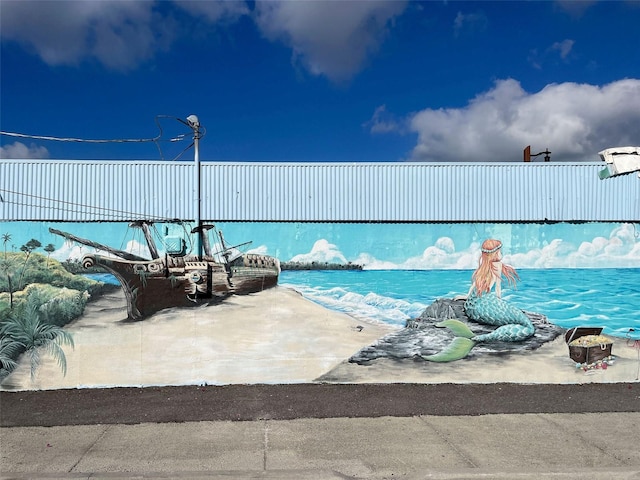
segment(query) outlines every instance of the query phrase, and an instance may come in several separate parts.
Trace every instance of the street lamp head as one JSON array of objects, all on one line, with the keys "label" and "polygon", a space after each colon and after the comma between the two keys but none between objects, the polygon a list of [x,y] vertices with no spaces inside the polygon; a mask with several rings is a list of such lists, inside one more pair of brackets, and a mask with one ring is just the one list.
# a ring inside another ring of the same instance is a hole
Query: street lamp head
[{"label": "street lamp head", "polygon": [[200,127],[200,123],[198,117],[195,115],[189,115],[186,119],[189,126],[194,129],[198,129]]}]

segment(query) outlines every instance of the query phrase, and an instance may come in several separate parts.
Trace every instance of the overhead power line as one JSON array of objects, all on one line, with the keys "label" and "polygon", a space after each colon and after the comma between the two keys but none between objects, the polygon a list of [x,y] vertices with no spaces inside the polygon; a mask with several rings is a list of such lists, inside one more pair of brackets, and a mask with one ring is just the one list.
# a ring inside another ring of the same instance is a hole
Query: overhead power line
[{"label": "overhead power line", "polygon": [[43,136],[1,131],[0,134],[7,136],[40,140],[67,142],[90,143],[148,143],[157,141],[161,138],[161,134],[153,138],[141,139],[87,139],[63,137]]},{"label": "overhead power line", "polygon": [[[108,208],[61,200],[35,195],[18,192],[5,189],[0,189],[5,195],[0,201],[4,203],[18,205],[27,207],[44,209],[75,214],[96,214],[106,218],[127,220],[132,219],[146,219],[156,221],[170,221],[175,219],[146,214],[143,214]],[[19,197],[28,197],[23,201],[11,201],[8,194],[15,195]],[[43,203],[50,203],[54,205],[43,205]],[[28,202],[37,202],[42,201],[36,204]]]},{"label": "overhead power line", "polygon": [[[152,138],[104,139],[89,139],[69,137],[61,137],[38,135],[29,134],[14,132],[0,131],[0,135],[18,138],[24,138],[38,140],[77,143],[103,144],[112,143],[155,143],[159,151],[161,158],[164,159],[161,148],[159,144],[164,134],[163,129],[160,123],[159,119],[164,118],[169,118],[177,120],[184,124],[185,122],[177,117],[165,115],[157,115],[154,120],[159,130],[159,134]],[[177,135],[164,141],[173,142],[181,141],[193,134],[193,132],[190,132]],[[180,153],[174,160],[178,158],[194,144],[191,144]],[[205,135],[206,130],[202,129],[200,133],[200,138]]]}]

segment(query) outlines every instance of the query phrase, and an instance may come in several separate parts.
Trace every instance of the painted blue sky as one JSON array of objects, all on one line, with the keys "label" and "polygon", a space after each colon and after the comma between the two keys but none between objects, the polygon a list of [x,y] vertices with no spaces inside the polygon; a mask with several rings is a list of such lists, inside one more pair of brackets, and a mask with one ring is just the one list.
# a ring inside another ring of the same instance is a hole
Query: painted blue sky
[{"label": "painted blue sky", "polygon": [[[243,251],[272,255],[283,261],[346,263],[351,262],[363,265],[366,269],[386,270],[476,269],[478,261],[481,242],[488,238],[496,238],[502,241],[505,261],[519,268],[640,268],[640,232],[635,224],[588,223],[580,224],[343,224],[306,223],[221,223],[216,226],[222,230],[228,243],[234,245],[252,241]],[[48,229],[52,227],[123,250],[149,258],[149,253],[139,229],[129,229],[126,223],[77,223],[55,224],[36,222],[0,222],[0,233],[10,233],[12,239],[6,246],[8,251],[16,251],[33,237],[44,245],[51,243],[57,248],[52,256],[59,260],[78,259],[94,249],[74,243],[65,243],[62,237],[50,233]],[[173,234],[184,234],[180,227],[173,226]],[[156,240],[159,250],[163,250],[161,240]]]},{"label": "painted blue sky", "polygon": [[[372,162],[421,161],[521,161],[523,148],[530,144],[534,153],[550,148],[553,161],[596,161],[599,149],[640,143],[640,1],[582,1],[474,2],[336,1],[62,1],[0,0],[1,69],[0,118],[2,132],[85,139],[149,139],[157,136],[156,115],[182,118],[195,113],[207,131],[201,146],[201,159],[224,161]],[[101,159],[175,159],[190,143],[168,141],[189,130],[173,118],[162,118],[162,141],[155,143],[86,144],[1,136],[1,157],[6,158]]]}]

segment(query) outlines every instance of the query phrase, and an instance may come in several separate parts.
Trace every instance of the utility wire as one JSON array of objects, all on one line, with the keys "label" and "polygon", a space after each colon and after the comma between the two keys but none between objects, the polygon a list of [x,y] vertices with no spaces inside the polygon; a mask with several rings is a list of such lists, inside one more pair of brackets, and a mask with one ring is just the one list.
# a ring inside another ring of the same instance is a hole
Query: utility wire
[{"label": "utility wire", "polygon": [[159,130],[159,134],[155,137],[151,138],[133,139],[87,139],[67,137],[60,137],[48,136],[25,134],[21,133],[0,131],[2,135],[20,138],[27,138],[41,140],[67,142],[90,143],[143,143],[156,142],[163,136],[163,129],[158,119],[162,116],[155,116],[155,122]]},{"label": "utility wire", "polygon": [[161,136],[145,139],[91,139],[69,138],[46,136],[34,135],[11,132],[0,131],[0,134],[7,136],[40,140],[67,142],[90,143],[144,143],[155,142],[159,140]]},{"label": "utility wire", "polygon": [[155,216],[146,214],[142,214],[120,210],[94,206],[85,204],[61,200],[35,195],[22,193],[5,189],[0,189],[0,192],[26,197],[36,200],[40,200],[62,205],[45,206],[41,204],[32,204],[21,202],[11,201],[3,196],[2,202],[4,203],[30,207],[47,209],[70,213],[76,213],[93,214],[97,213],[103,216],[124,219],[131,219],[135,218],[148,219],[159,221],[166,221],[173,220],[166,217]]},{"label": "utility wire", "polygon": [[[126,139],[87,139],[68,137],[60,137],[36,135],[13,132],[0,131],[0,135],[8,136],[18,138],[25,138],[39,140],[64,142],[81,143],[101,144],[112,143],[155,143],[163,160],[165,160],[159,143],[164,135],[163,129],[160,123],[159,119],[164,118],[170,118],[186,123],[179,118],[167,115],[156,115],[154,120],[159,130],[159,134],[152,138]],[[176,136],[164,141],[173,142],[181,141],[192,134],[191,132],[176,135]],[[206,133],[206,129],[200,127],[198,131],[199,138],[203,138]],[[174,160],[176,160],[187,150],[194,144],[192,144],[181,152]]]},{"label": "utility wire", "polygon": [[[171,220],[163,217],[157,217],[148,215],[136,214],[124,212],[120,213],[110,213],[100,212],[99,214],[101,218],[108,218],[111,220],[117,220],[126,221],[140,219],[148,219],[156,221],[169,221]],[[5,200],[3,203],[21,206],[22,207],[27,207],[48,210],[53,210],[56,212],[61,212],[72,214],[80,214],[87,215],[97,213],[90,210],[85,211],[77,209],[67,208],[62,208],[54,206],[44,206],[40,204],[35,204],[9,201]],[[95,207],[87,207],[91,209]]]}]

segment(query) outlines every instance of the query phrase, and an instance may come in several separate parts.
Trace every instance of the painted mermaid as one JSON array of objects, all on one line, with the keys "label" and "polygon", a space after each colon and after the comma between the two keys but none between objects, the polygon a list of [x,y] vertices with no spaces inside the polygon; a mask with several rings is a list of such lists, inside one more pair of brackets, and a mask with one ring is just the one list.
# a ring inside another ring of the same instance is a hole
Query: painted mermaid
[{"label": "painted mermaid", "polygon": [[457,336],[451,344],[443,351],[433,355],[422,357],[426,360],[437,362],[446,362],[460,359],[466,356],[476,343],[495,341],[518,342],[530,337],[535,333],[535,328],[525,313],[502,299],[502,275],[506,278],[509,284],[513,286],[519,278],[514,268],[502,262],[501,248],[502,244],[499,240],[487,239],[482,244],[479,265],[472,277],[472,284],[466,297],[456,297],[456,299],[465,299],[464,307],[466,315],[476,322],[499,327],[491,333],[480,335],[476,335],[463,323],[458,320],[452,319],[441,322],[436,326],[447,327]]}]

